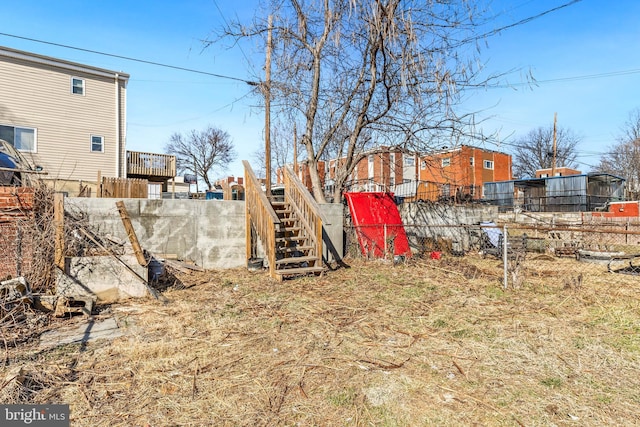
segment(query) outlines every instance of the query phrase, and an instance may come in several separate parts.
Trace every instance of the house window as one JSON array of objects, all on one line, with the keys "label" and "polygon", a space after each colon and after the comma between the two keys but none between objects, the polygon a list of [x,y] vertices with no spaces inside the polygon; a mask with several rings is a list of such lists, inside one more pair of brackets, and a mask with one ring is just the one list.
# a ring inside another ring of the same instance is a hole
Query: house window
[{"label": "house window", "polygon": [[487,169],[493,170],[494,168],[494,162],[489,160],[484,160],[484,168]]},{"label": "house window", "polygon": [[427,165],[427,164],[426,160],[422,160],[421,163],[421,170],[425,170]]},{"label": "house window", "polygon": [[91,152],[104,152],[104,138],[101,136],[92,135],[91,138]]},{"label": "house window", "polygon": [[442,167],[447,167],[451,165],[451,158],[443,158],[442,161]]},{"label": "house window", "polygon": [[415,164],[415,159],[412,157],[405,157],[404,160],[404,165],[407,166],[414,166]]},{"label": "house window", "polygon": [[36,129],[30,128],[10,126],[0,125],[0,138],[6,141],[20,151],[27,152],[37,152],[36,133]]},{"label": "house window", "polygon": [[72,94],[80,95],[84,95],[85,84],[85,80],[76,77],[72,77],[71,80],[71,90]]},{"label": "house window", "polygon": [[474,166],[474,157],[470,157],[470,165],[473,166]]}]

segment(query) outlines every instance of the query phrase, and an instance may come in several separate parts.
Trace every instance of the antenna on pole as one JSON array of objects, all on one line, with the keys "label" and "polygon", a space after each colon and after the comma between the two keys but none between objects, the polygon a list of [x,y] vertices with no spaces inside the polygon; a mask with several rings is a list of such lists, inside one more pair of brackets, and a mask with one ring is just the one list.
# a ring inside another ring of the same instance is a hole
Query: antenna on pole
[{"label": "antenna on pole", "polygon": [[557,111],[554,115],[553,139],[553,154],[552,167],[551,176],[554,177],[555,175],[556,169],[557,147],[556,134],[557,136]]}]

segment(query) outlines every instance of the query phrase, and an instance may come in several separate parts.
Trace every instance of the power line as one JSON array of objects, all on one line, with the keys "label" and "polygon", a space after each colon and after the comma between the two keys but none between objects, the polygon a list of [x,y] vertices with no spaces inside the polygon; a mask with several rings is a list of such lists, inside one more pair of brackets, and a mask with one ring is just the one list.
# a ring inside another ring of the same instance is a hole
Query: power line
[{"label": "power line", "polygon": [[197,117],[189,118],[177,121],[170,123],[166,123],[150,125],[146,125],[138,123],[132,122],[128,122],[129,125],[140,127],[148,127],[152,128],[157,127],[165,127],[168,125],[173,125],[180,124],[200,119],[206,117],[230,107],[234,106],[238,102],[250,95],[250,92],[248,92],[227,104],[220,107],[212,111],[206,113]]},{"label": "power line", "polygon": [[511,88],[519,86],[536,86],[541,84],[587,80],[628,75],[640,73],[640,69],[632,69],[628,70],[624,70],[608,72],[593,74],[577,76],[555,78],[551,79],[539,80],[534,79],[530,82],[525,82],[509,84],[493,85],[487,85],[485,89],[504,88]]},{"label": "power line", "polygon": [[109,53],[88,49],[52,42],[37,39],[0,32],[0,35],[40,43],[70,49],[121,59],[141,63],[177,70],[195,73],[214,77],[242,82],[251,85],[256,85],[256,82],[250,81],[236,77],[230,76],[198,70],[167,64],[135,58]]},{"label": "power line", "polygon": [[459,43],[460,45],[465,44],[472,41],[477,40],[483,39],[497,34],[507,29],[522,25],[564,8],[568,7],[583,0],[572,0],[567,3],[561,5],[544,11],[540,13],[520,20],[514,23],[509,24],[490,31],[478,36],[474,36],[466,39]]}]

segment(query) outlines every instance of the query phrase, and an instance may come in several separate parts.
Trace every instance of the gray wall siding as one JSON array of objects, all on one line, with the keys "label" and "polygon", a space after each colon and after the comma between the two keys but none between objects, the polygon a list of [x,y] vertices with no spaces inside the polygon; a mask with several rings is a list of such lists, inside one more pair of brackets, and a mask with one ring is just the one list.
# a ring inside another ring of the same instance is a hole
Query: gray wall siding
[{"label": "gray wall siding", "polygon": [[[103,176],[116,176],[116,147],[124,145],[116,140],[116,103],[115,78],[102,77],[91,74],[9,57],[0,56],[0,94],[0,124],[37,128],[37,153],[25,155],[48,171],[48,179],[96,181],[98,169],[102,171]],[[85,95],[71,94],[71,76],[85,79]],[[90,135],[104,136],[104,153],[91,153]],[[121,87],[120,100],[122,104],[120,140],[124,141],[125,118],[124,103],[126,98],[124,82],[120,82]]]}]

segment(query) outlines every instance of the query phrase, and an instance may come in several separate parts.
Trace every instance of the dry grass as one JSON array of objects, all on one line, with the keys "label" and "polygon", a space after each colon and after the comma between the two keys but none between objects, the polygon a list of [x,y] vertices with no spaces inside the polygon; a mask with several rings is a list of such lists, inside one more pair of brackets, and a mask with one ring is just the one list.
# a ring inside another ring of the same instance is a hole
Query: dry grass
[{"label": "dry grass", "polygon": [[31,402],[70,403],[74,426],[316,425],[321,426],[512,425],[640,425],[640,310],[637,277],[610,274],[586,275],[581,282],[558,279],[580,273],[582,265],[570,259],[541,259],[528,271],[520,289],[503,290],[498,261],[471,257],[394,266],[381,262],[350,261],[352,268],[331,272],[321,277],[303,278],[277,283],[264,274],[235,270],[180,276],[184,287],[166,289],[167,305],[154,300],[133,301],[105,308],[98,317],[115,316],[127,335],[113,340],[41,351],[27,345],[10,351],[10,364],[0,371],[0,382],[15,367],[23,367],[22,387],[6,381],[0,392],[2,402]]}]

